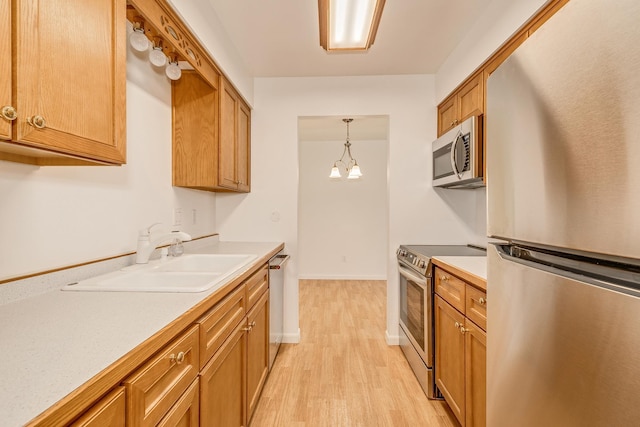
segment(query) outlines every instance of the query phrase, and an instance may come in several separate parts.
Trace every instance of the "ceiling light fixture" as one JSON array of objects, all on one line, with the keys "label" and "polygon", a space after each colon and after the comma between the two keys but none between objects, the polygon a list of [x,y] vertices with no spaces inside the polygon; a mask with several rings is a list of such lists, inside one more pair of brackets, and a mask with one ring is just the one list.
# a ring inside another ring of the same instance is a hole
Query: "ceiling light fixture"
[{"label": "ceiling light fixture", "polygon": [[328,51],[365,51],[370,48],[374,41],[379,24],[385,0],[318,0],[319,11],[320,43],[323,48]]},{"label": "ceiling light fixture", "polygon": [[[360,168],[356,160],[352,156],[350,148],[351,146],[349,134],[349,123],[353,121],[353,118],[345,118],[341,120],[346,123],[347,129],[347,135],[344,150],[340,159],[335,161],[330,174],[330,178],[338,179],[342,177],[338,166],[339,164],[345,168],[348,175],[347,179],[359,179],[362,175]],[[344,162],[345,155],[348,155],[348,161]]]}]

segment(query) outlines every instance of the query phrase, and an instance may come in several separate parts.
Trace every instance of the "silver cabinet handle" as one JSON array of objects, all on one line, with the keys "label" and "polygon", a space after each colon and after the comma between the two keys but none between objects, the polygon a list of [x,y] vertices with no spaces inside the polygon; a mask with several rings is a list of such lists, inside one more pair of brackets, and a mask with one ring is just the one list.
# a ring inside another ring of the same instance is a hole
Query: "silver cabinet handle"
[{"label": "silver cabinet handle", "polygon": [[480,305],[485,305],[486,303],[486,299],[482,297],[478,299],[478,301]]}]

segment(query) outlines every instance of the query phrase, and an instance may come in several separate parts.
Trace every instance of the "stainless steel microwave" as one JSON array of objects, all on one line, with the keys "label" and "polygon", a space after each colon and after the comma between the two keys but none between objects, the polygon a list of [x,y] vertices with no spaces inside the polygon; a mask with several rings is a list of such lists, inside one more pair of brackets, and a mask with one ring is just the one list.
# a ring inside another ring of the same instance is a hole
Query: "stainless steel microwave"
[{"label": "stainless steel microwave", "polygon": [[432,143],[432,168],[433,178],[432,185],[436,187],[457,188],[475,188],[484,186],[483,177],[482,117],[472,116],[444,134]]}]

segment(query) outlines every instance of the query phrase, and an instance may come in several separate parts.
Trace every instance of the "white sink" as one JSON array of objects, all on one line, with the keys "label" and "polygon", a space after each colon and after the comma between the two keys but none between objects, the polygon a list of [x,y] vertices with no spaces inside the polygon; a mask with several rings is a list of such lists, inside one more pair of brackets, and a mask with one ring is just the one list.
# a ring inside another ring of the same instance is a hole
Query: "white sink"
[{"label": "white sink", "polygon": [[197,254],[189,254],[172,260],[161,262],[157,261],[148,264],[132,266],[119,271],[87,279],[74,284],[67,285],[61,289],[67,291],[137,292],[164,292],[183,293],[202,292],[213,288],[224,283],[225,279],[257,258],[257,255]]},{"label": "white sink", "polygon": [[167,272],[221,272],[234,271],[254,260],[257,256],[256,255],[236,254],[188,254],[167,262],[163,263],[156,267],[156,271]]}]

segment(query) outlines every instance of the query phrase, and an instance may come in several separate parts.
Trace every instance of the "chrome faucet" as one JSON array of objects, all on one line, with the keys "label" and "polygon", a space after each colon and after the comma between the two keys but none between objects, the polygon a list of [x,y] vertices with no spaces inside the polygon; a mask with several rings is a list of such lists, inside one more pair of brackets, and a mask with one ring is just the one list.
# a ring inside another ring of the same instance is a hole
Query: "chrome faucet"
[{"label": "chrome faucet", "polygon": [[177,242],[188,241],[192,239],[190,235],[182,231],[164,232],[160,234],[156,233],[152,235],[151,229],[161,223],[155,223],[150,226],[139,231],[136,255],[136,264],[147,264],[150,256],[157,247],[164,244],[173,244]]}]

